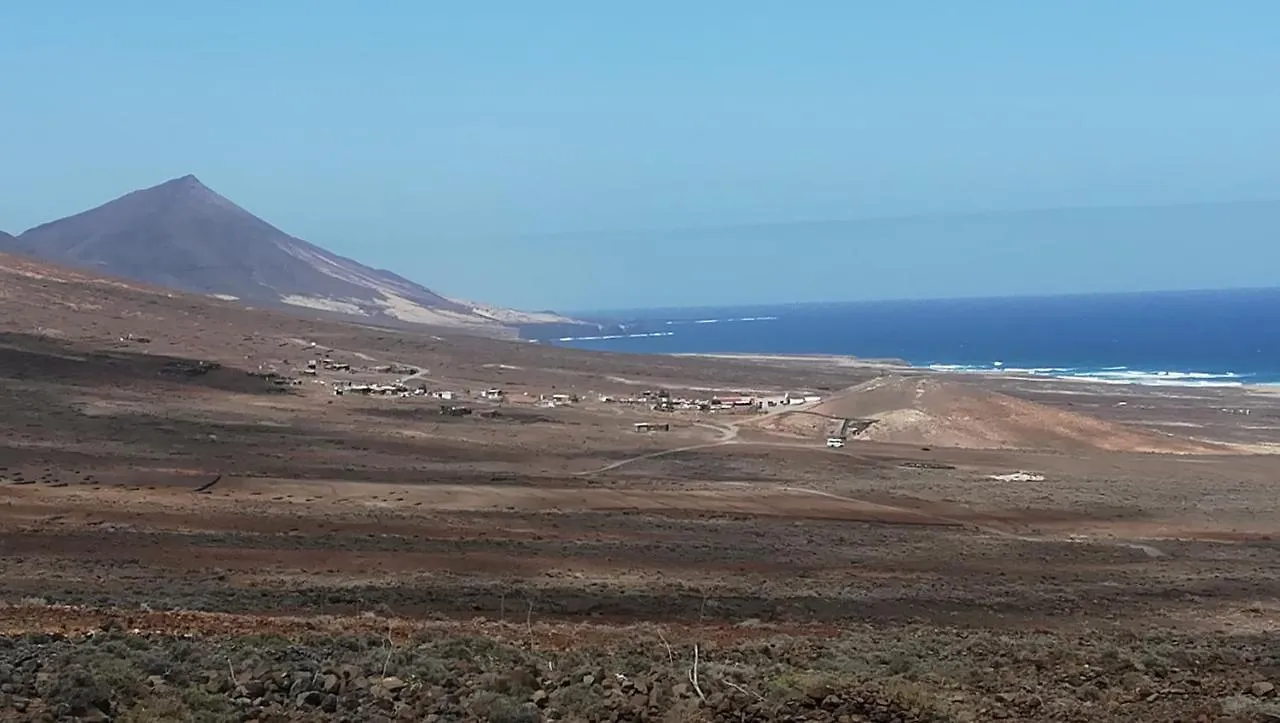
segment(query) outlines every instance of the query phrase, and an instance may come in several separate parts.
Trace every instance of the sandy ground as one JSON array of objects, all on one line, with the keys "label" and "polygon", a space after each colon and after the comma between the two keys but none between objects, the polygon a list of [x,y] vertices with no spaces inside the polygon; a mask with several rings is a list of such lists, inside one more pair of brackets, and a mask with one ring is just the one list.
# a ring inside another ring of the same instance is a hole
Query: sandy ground
[{"label": "sandy ground", "polygon": [[[659,413],[596,401],[601,394],[630,395],[648,389],[817,389],[833,400],[887,370],[842,363],[593,354],[532,344],[370,328],[296,318],[104,282],[60,279],[30,269],[0,277],[6,330],[0,336],[0,385],[7,433],[0,445],[0,597],[21,607],[0,609],[0,622],[13,630],[50,621],[31,606],[65,605],[67,625],[104,608],[244,616],[263,622],[376,613],[409,622],[503,620],[516,608],[541,625],[674,625],[877,626],[1006,635],[1018,630],[1090,631],[1103,638],[1156,628],[1183,635],[1275,634],[1280,624],[1280,498],[1274,493],[1280,459],[1267,453],[1280,423],[1280,397],[1244,389],[1149,389],[987,378],[939,380],[947,393],[919,408],[955,426],[1000,428],[1006,443],[985,448],[940,438],[852,438],[844,449],[825,448],[826,428],[796,422],[813,409],[741,416],[712,413]],[[408,375],[375,370],[388,364],[412,367],[415,383],[458,392],[477,412],[468,417],[443,417],[435,398],[334,396],[335,382],[390,382]],[[1174,455],[1126,449],[1123,435],[1185,441]],[[309,358],[351,363],[353,371],[297,375]],[[1280,674],[1280,664],[1257,661],[1240,668],[1241,681]],[[538,407],[539,395],[574,393],[583,400],[571,407]],[[265,369],[304,380],[283,390],[250,373]],[[659,417],[672,431],[637,435],[631,424]],[[1078,445],[1066,449],[1051,442],[1065,418]],[[501,405],[475,397],[490,386],[507,390]],[[1015,402],[1024,414],[982,417]]]}]

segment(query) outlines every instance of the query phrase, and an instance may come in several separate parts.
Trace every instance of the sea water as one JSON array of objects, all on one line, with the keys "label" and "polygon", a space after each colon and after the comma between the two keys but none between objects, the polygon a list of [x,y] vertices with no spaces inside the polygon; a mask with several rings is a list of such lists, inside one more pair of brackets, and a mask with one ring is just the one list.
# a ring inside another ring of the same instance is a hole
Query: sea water
[{"label": "sea water", "polygon": [[1280,289],[1037,297],[895,301],[612,312],[588,315],[601,324],[601,331],[538,341],[580,348],[639,353],[746,353],[788,355],[818,354],[901,360],[911,365],[944,371],[1015,373],[1048,377],[1077,378],[1106,383],[1194,386],[1238,386],[1246,384],[1280,384]]}]

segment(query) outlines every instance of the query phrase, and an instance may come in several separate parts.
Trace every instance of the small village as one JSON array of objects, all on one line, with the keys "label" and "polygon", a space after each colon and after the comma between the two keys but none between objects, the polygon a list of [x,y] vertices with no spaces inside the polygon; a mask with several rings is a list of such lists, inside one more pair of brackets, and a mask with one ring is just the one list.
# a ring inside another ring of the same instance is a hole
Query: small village
[{"label": "small village", "polygon": [[[332,351],[312,344],[309,349],[316,356],[297,368],[284,359],[280,364],[265,364],[250,374],[263,378],[283,392],[306,384],[308,379],[313,383],[327,386],[333,396],[340,397],[351,395],[400,399],[423,398],[438,403],[439,414],[447,417],[494,416],[493,408],[509,404],[533,406],[540,409],[554,409],[579,405],[586,401],[634,410],[676,415],[683,413],[702,414],[757,414],[775,408],[818,403],[822,397],[808,392],[790,392],[772,395],[748,394],[710,394],[703,396],[677,395],[666,389],[646,390],[636,395],[592,394],[586,398],[576,393],[557,391],[538,393],[528,391],[512,394],[502,388],[460,389],[440,388],[430,383],[429,371],[406,365],[382,364],[365,367],[334,359]],[[629,425],[636,433],[669,432],[673,425],[668,421],[646,420],[633,422]],[[289,366],[292,375],[279,372],[281,366]],[[399,378],[385,380],[391,374]]]},{"label": "small village", "polygon": [[720,395],[702,398],[673,397],[668,390],[644,391],[640,396],[628,397],[600,396],[601,403],[645,407],[654,411],[667,412],[693,411],[698,412],[759,412],[771,407],[788,406],[821,402],[821,397],[814,394],[789,392],[779,396],[748,396],[738,395],[724,396]]}]

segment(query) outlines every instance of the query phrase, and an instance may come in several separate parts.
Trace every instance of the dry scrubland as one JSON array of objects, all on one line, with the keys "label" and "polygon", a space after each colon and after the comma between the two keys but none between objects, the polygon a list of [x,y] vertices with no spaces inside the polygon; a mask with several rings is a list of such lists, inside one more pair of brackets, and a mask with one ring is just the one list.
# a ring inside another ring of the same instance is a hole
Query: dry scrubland
[{"label": "dry scrubland", "polygon": [[[1276,460],[1266,453],[1280,424],[1280,398],[1238,390],[1139,389],[997,379],[926,378],[868,368],[776,360],[629,357],[303,319],[113,282],[5,257],[0,264],[0,386],[7,432],[0,457],[0,720],[823,721],[1280,721],[1280,555]],[[826,397],[820,405],[762,415],[671,413],[671,431],[643,436],[630,427],[657,414],[594,400],[662,387],[696,394],[812,389]],[[430,398],[334,396],[323,380],[392,381],[383,365],[413,366],[428,389],[507,389],[503,405],[471,399],[475,415],[446,418]],[[249,373],[272,368],[287,376],[323,355],[357,368],[282,387]],[[837,451],[821,443],[837,418],[878,419]],[[550,392],[582,395],[573,407],[539,408],[533,400]]]}]

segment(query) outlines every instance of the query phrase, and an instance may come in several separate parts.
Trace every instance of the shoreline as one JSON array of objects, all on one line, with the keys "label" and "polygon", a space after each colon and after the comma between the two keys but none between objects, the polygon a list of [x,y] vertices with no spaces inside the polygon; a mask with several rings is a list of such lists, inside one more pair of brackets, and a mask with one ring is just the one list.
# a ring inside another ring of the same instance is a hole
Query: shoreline
[{"label": "shoreline", "polygon": [[[1168,377],[1169,372],[1124,371],[1141,376],[1132,379],[1102,378],[1080,374],[1061,374],[1037,373],[1031,370],[993,368],[937,368],[933,366],[917,366],[901,359],[862,358],[849,355],[823,354],[793,354],[684,352],[665,354],[666,356],[817,365],[899,372],[904,373],[967,376],[1023,381],[1058,382],[1076,384],[1090,384],[1109,387],[1127,387],[1214,390],[1234,390],[1271,395],[1280,394],[1280,382],[1211,381],[1215,379],[1232,379],[1226,375],[1215,375],[1209,379],[1197,377]],[[1182,372],[1171,372],[1175,374],[1190,374]]]},{"label": "shoreline", "polygon": [[747,353],[695,353],[679,352],[666,354],[664,356],[739,360],[748,361],[762,361],[819,364],[844,367],[914,370],[922,369],[900,359],[886,359],[864,358],[847,355],[823,354],[769,354]]}]

